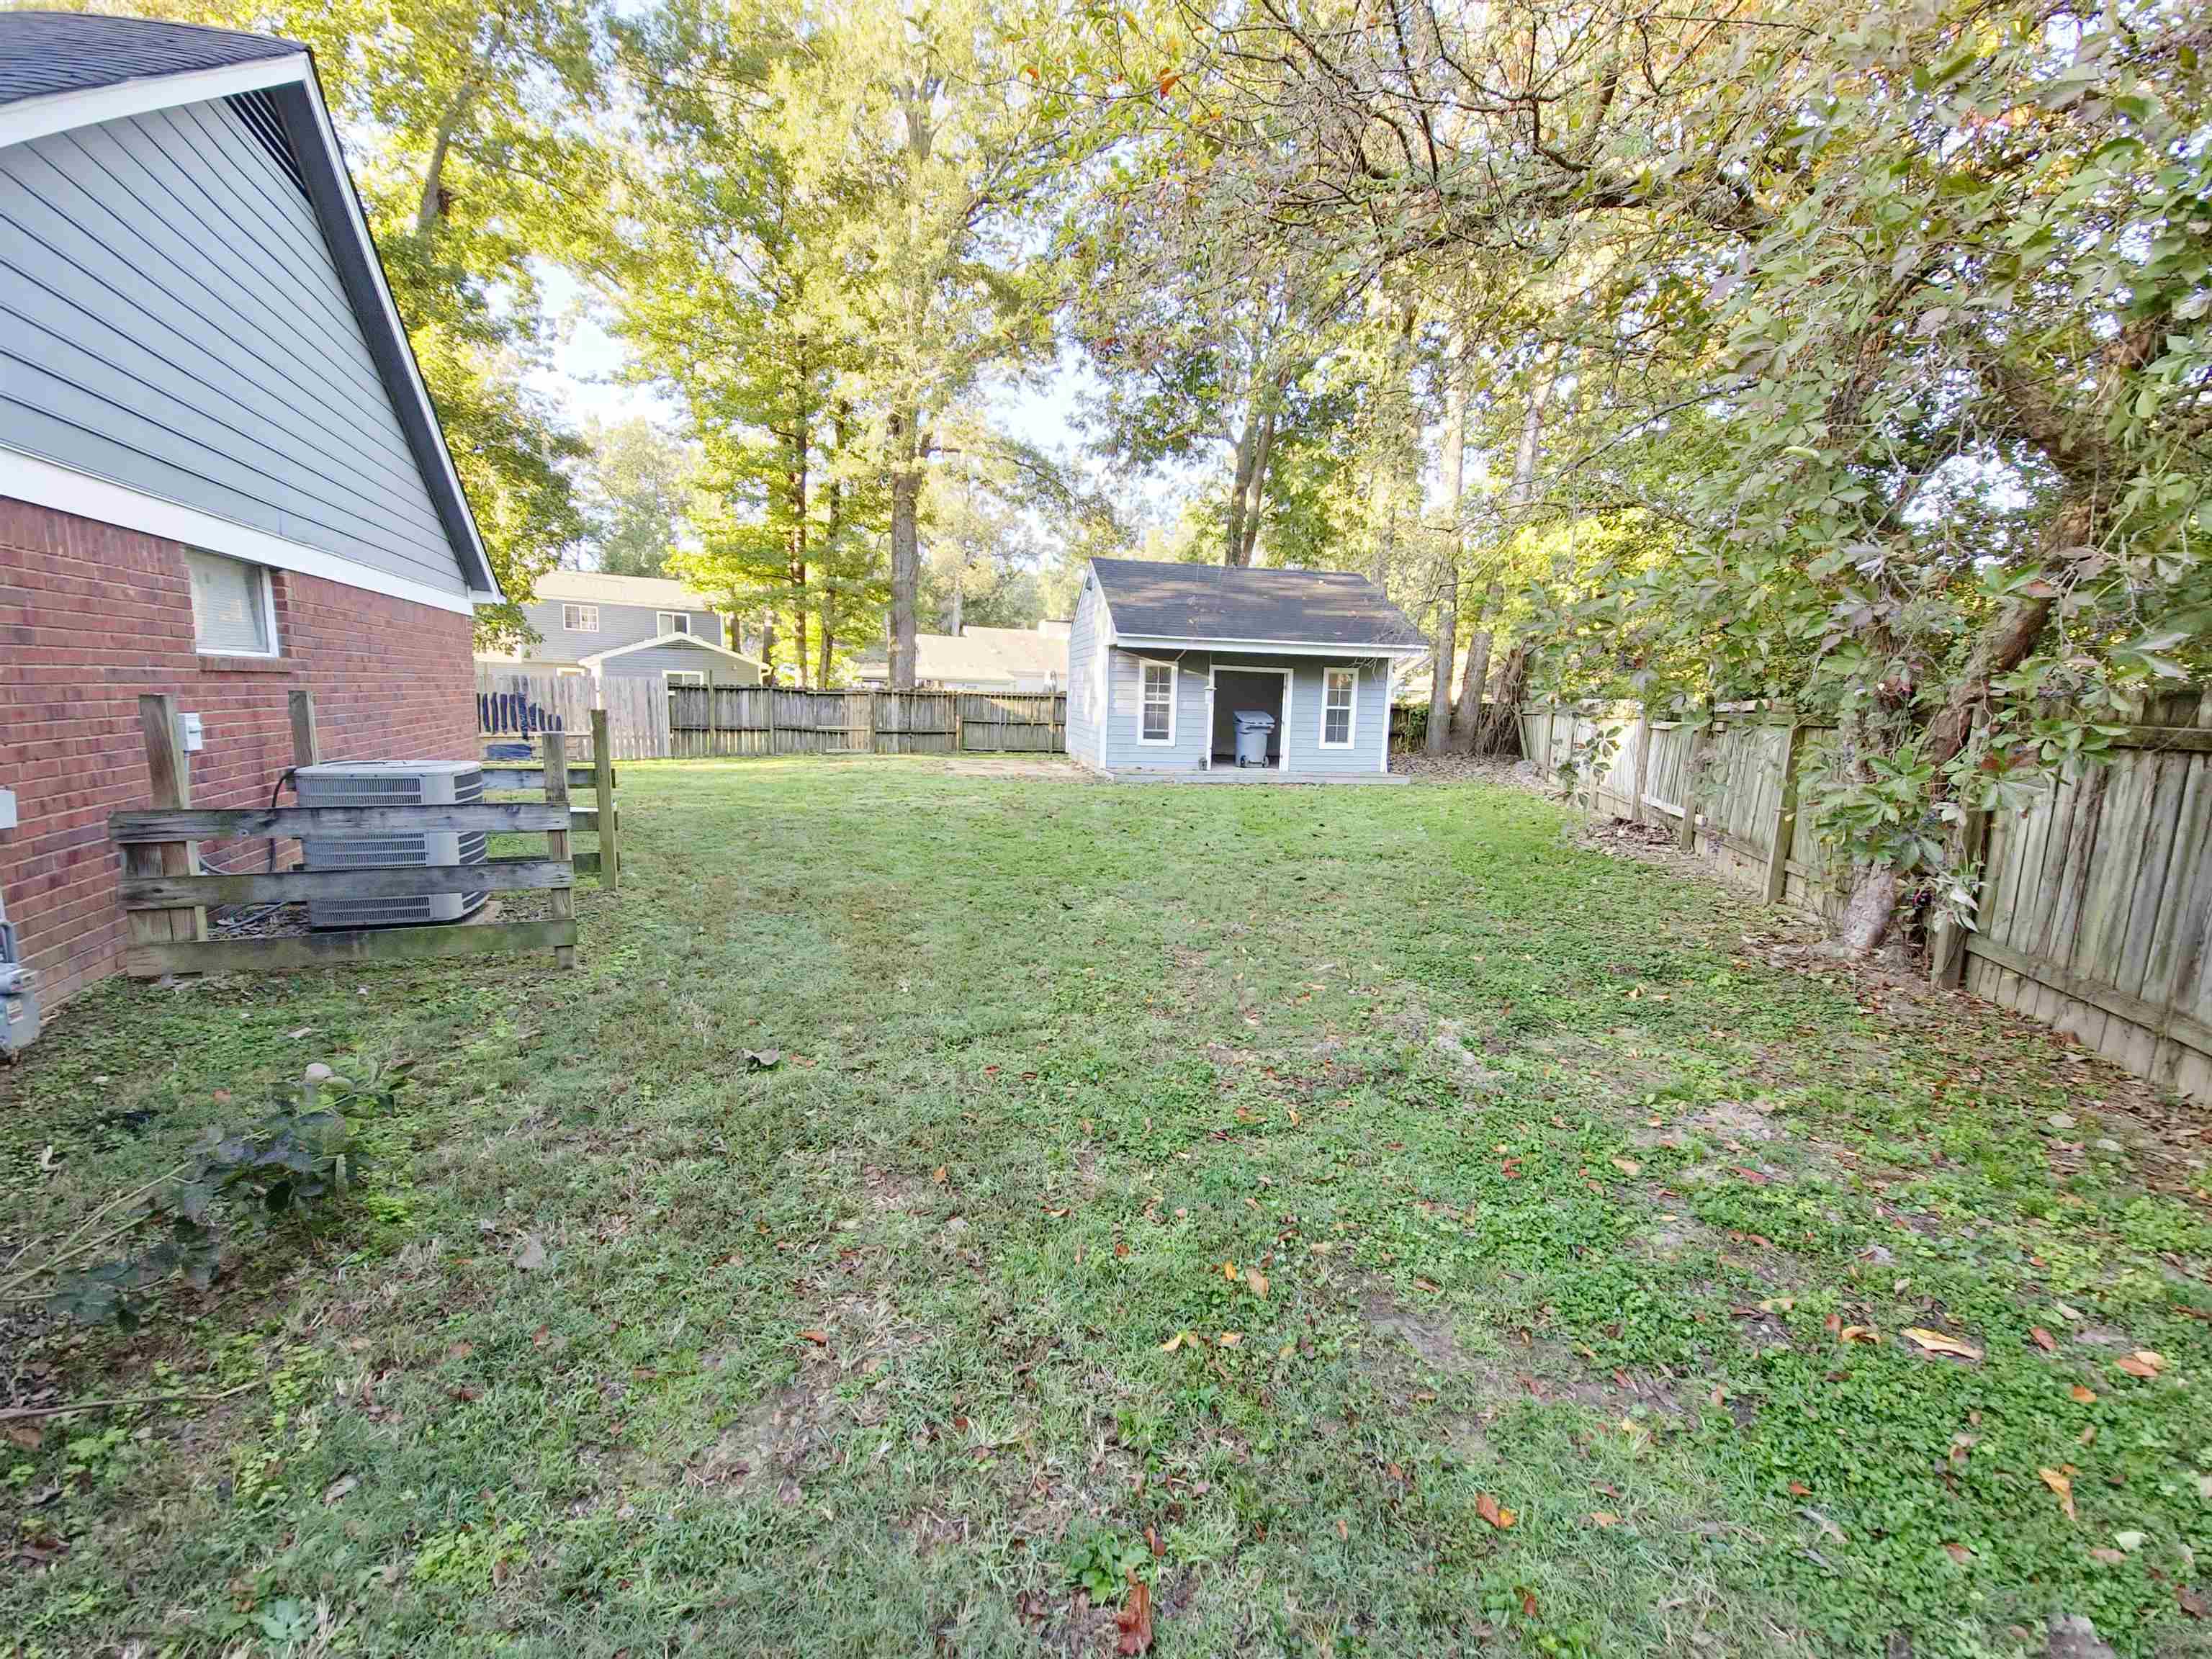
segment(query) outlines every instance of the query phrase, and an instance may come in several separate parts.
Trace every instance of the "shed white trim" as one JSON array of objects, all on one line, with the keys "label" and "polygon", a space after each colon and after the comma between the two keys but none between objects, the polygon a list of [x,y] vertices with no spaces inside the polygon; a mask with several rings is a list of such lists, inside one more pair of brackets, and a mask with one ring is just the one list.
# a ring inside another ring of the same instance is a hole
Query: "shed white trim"
[{"label": "shed white trim", "polygon": [[1347,657],[1411,657],[1425,653],[1429,647],[1401,644],[1340,643],[1316,644],[1298,641],[1157,635],[1116,635],[1114,641],[1126,649],[1205,650],[1232,653],[1247,650],[1267,654],[1329,657],[1341,660]]},{"label": "shed white trim", "polygon": [[[1321,671],[1322,689],[1316,740],[1317,747],[1325,750],[1349,750],[1356,745],[1358,733],[1358,689],[1361,674],[1358,664],[1328,664]],[[1350,677],[1351,693],[1346,737],[1340,741],[1331,741],[1328,735],[1330,710],[1330,676],[1340,674]]]},{"label": "shed white trim", "polygon": [[456,592],[418,583],[263,531],[44,459],[0,447],[0,495],[216,553],[463,615],[473,615],[474,601],[496,601],[497,594]]},{"label": "shed white trim", "polygon": [[1291,720],[1296,670],[1269,665],[1233,662],[1226,665],[1210,660],[1208,669],[1208,705],[1206,769],[1210,769],[1213,739],[1215,678],[1221,672],[1256,675],[1271,673],[1279,675],[1283,680],[1281,710],[1278,722],[1279,757],[1270,769],[1284,775],[1291,772]]},{"label": "shed white trim", "polygon": [[674,644],[707,651],[734,662],[744,663],[757,669],[763,667],[757,661],[700,636],[678,633],[665,633],[649,639],[584,656],[578,659],[582,665],[593,668],[608,660],[637,652]]}]

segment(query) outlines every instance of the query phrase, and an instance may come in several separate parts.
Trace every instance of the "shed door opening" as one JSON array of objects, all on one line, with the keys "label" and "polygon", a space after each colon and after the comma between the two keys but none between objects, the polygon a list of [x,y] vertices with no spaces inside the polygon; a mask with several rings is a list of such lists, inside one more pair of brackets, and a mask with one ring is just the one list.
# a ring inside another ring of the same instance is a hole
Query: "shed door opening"
[{"label": "shed door opening", "polygon": [[1218,768],[1235,769],[1237,763],[1237,714],[1244,711],[1256,711],[1273,716],[1273,730],[1267,737],[1267,764],[1279,769],[1284,733],[1284,677],[1279,672],[1218,669],[1214,672],[1212,695],[1212,764]]}]

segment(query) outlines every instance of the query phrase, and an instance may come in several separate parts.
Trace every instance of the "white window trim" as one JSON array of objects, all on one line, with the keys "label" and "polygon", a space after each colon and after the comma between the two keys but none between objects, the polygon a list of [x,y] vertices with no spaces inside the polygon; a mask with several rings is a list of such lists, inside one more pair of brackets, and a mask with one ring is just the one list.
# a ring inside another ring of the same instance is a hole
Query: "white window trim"
[{"label": "white window trim", "polygon": [[[1179,696],[1179,665],[1174,659],[1137,658],[1139,695],[1137,706],[1136,739],[1140,746],[1173,748],[1176,742]],[[1169,672],[1168,704],[1168,732],[1164,738],[1147,738],[1145,734],[1145,717],[1149,698],[1146,688],[1146,672],[1152,666],[1164,667]]]},{"label": "white window trim", "polygon": [[664,690],[672,690],[679,685],[705,689],[708,684],[704,670],[663,670]]},{"label": "white window trim", "polygon": [[264,650],[217,649],[201,645],[198,636],[198,623],[195,616],[195,651],[197,655],[274,660],[283,658],[282,641],[279,635],[271,566],[204,548],[190,547],[186,550],[240,564],[258,575],[264,635],[270,647]]},{"label": "white window trim", "polygon": [[[1320,715],[1317,734],[1317,747],[1325,750],[1348,750],[1356,746],[1360,674],[1357,665],[1332,664],[1323,666]],[[1350,674],[1352,683],[1346,738],[1340,742],[1332,742],[1326,737],[1330,710],[1328,690],[1328,676],[1338,673]]]},{"label": "white window trim", "polygon": [[[600,631],[599,608],[597,605],[563,601],[562,605],[562,628],[565,632],[579,634],[595,634]],[[572,613],[576,619],[572,623],[569,618]]]},{"label": "white window trim", "polygon": [[655,611],[655,631],[657,635],[679,635],[687,638],[692,637],[690,613],[679,611]]}]

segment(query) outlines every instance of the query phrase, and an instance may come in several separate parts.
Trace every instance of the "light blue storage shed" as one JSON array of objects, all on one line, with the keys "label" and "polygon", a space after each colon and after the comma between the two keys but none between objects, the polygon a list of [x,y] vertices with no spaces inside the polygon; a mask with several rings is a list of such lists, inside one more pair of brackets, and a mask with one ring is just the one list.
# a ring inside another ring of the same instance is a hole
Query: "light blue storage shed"
[{"label": "light blue storage shed", "polygon": [[[1372,581],[1356,573],[1212,566],[1099,559],[1086,566],[1070,635],[1066,748],[1073,759],[1112,776],[1218,773],[1281,781],[1355,780],[1388,774],[1392,673],[1399,661],[1426,653],[1427,641]],[[1237,766],[1237,717],[1243,713],[1271,717],[1265,767]]]}]

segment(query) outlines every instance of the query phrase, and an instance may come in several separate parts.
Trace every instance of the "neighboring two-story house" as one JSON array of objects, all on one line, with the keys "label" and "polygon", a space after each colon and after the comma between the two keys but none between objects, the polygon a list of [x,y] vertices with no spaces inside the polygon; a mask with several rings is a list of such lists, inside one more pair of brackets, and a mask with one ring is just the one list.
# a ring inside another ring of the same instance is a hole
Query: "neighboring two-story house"
[{"label": "neighboring two-story house", "polygon": [[542,638],[520,653],[533,666],[587,673],[594,678],[651,677],[666,684],[754,685],[763,683],[762,665],[728,648],[722,618],[684,585],[673,580],[562,569],[547,573],[538,580],[534,601],[522,607],[524,616]]}]

